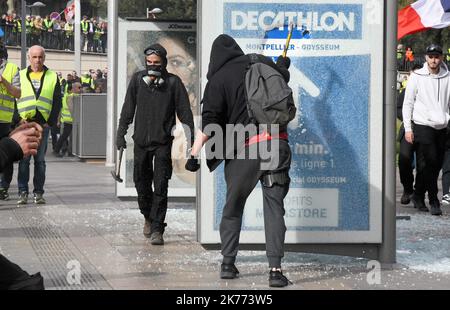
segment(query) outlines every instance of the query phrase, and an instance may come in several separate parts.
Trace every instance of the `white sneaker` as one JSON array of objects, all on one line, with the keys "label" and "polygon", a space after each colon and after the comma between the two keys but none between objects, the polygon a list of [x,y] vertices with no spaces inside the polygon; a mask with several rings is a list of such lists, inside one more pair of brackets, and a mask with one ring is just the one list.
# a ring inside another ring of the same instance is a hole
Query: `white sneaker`
[{"label": "white sneaker", "polygon": [[449,206],[450,204],[450,194],[447,194],[443,196],[442,200],[442,204],[446,206]]}]

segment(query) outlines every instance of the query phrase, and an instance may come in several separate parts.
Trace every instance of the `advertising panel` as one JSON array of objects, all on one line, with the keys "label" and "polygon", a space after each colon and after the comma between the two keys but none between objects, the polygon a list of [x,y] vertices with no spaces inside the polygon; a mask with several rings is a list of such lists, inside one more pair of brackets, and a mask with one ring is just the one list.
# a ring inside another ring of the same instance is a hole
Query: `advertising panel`
[{"label": "advertising panel", "polygon": [[[289,24],[294,26],[293,36],[288,48],[288,55],[292,63],[290,69],[291,78],[290,82],[297,108],[297,117],[289,124],[289,141],[293,157],[290,173],[291,182],[290,191],[285,199],[286,243],[382,243],[382,199],[383,135],[384,2],[380,0],[366,1],[356,0],[277,1],[273,2],[224,0],[220,1],[201,1],[201,65],[202,89],[206,84],[206,78],[212,42],[221,32],[232,36],[246,53],[261,53],[276,60],[285,47]],[[204,164],[201,176],[201,209],[200,240],[204,245],[220,242],[218,231],[226,193],[222,165],[212,174]],[[257,186],[249,198],[245,208],[240,243],[264,243],[264,230],[261,186]]]},{"label": "advertising panel", "polygon": [[[187,89],[194,118],[198,113],[197,82],[198,80],[196,54],[196,23],[133,21],[121,21],[119,24],[118,77],[119,75],[117,114],[119,120],[122,107],[131,76],[136,72],[145,69],[145,59],[144,52],[145,48],[154,43],[158,43],[165,47],[168,53],[168,61],[167,70],[180,77]],[[186,144],[184,132],[177,118],[177,128],[173,131],[174,139],[172,151],[172,159],[173,169],[172,178],[169,183],[169,197],[195,197],[196,175],[184,169],[185,164]],[[131,124],[126,137],[127,147],[123,155],[122,172],[124,183],[117,183],[117,197],[136,197],[137,195],[133,182],[134,156],[133,150],[134,146],[132,136],[134,132],[133,124]]]}]

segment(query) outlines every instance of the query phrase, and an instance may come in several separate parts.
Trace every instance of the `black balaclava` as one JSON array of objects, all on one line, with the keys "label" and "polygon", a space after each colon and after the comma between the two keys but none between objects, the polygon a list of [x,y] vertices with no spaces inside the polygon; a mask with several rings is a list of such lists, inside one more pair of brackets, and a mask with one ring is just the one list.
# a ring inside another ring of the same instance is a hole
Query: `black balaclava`
[{"label": "black balaclava", "polygon": [[145,57],[146,57],[152,54],[152,51],[154,51],[153,53],[161,57],[162,61],[162,65],[146,65],[146,68],[148,72],[148,75],[151,75],[159,77],[166,75],[167,73],[166,66],[167,68],[167,52],[165,48],[161,45],[159,44],[152,44],[144,50],[144,53]]}]

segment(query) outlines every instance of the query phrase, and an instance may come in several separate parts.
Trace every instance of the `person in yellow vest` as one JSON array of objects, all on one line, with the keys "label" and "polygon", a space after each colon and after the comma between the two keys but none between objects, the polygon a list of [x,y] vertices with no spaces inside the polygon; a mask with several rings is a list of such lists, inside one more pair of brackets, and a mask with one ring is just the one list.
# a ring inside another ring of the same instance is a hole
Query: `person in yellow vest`
[{"label": "person in yellow vest", "polygon": [[34,31],[34,23],[33,18],[29,15],[26,16],[25,26],[27,38],[27,47],[30,46],[31,46],[32,36],[31,36]]},{"label": "person in yellow vest", "polygon": [[[0,139],[8,136],[11,130],[11,126],[15,107],[15,98],[19,98],[21,94],[20,87],[19,68],[14,64],[8,61],[8,55],[6,47],[4,45],[0,45]],[[6,164],[0,176],[0,200],[9,200],[9,195],[8,190],[12,179],[13,171],[13,162]]]},{"label": "person in yellow vest", "polygon": [[64,49],[67,51],[73,51],[74,49],[74,37],[73,39],[74,31],[74,27],[72,22],[67,22],[64,27],[65,34]]},{"label": "person in yellow vest", "polygon": [[54,19],[51,19],[49,15],[46,15],[45,19],[43,21],[43,40],[45,43],[44,47],[45,46],[47,48],[54,48],[54,45],[52,41],[53,35]]},{"label": "person in yellow vest", "polygon": [[88,36],[90,23],[86,16],[83,16],[83,18],[80,24],[81,26],[81,51],[85,51],[85,45],[88,41]]},{"label": "person in yellow vest", "polygon": [[[43,127],[42,141],[39,147],[37,155],[34,155],[34,177],[33,181],[34,187],[34,204],[45,204],[46,202],[43,196],[46,170],[45,156],[50,127],[57,122],[57,119],[61,109],[61,87],[56,73],[45,66],[45,51],[42,46],[36,45],[29,48],[28,55],[30,66],[20,71],[21,96],[17,104],[17,109],[22,123],[34,121]],[[28,184],[30,173],[30,161],[31,157],[26,157],[19,162],[18,184],[19,192],[19,205],[28,203]]]},{"label": "person in yellow vest", "polygon": [[88,71],[90,72],[84,72],[86,73],[82,76],[81,77],[81,83],[82,87],[87,93],[94,92],[95,86],[94,80],[92,76],[93,75],[95,74],[95,70],[93,73],[93,70]]},{"label": "person in yellow vest", "polygon": [[[61,151],[64,145],[69,139],[72,132],[73,119],[72,114],[73,116],[73,98],[81,93],[81,84],[77,82],[72,84],[68,84],[68,90],[65,94],[62,100],[62,105],[60,121],[63,126],[63,132],[58,141],[54,150],[54,155],[58,157],[62,157],[65,155]],[[68,151],[68,155],[72,155],[71,154],[70,142],[69,144]]]}]

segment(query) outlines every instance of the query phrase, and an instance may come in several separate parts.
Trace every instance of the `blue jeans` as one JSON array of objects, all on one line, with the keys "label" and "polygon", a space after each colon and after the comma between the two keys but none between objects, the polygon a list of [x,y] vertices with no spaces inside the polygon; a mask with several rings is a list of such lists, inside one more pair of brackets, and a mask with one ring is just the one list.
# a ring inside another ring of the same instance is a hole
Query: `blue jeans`
[{"label": "blue jeans", "polygon": [[[33,193],[44,194],[44,189],[46,169],[45,156],[47,149],[47,145],[50,128],[46,127],[43,131],[43,135],[41,143],[38,149],[37,155],[33,156],[34,158],[34,175],[33,182],[34,188]],[[22,159],[19,163],[18,176],[18,186],[19,192],[29,192],[28,183],[30,175],[30,164],[31,156]]]}]

